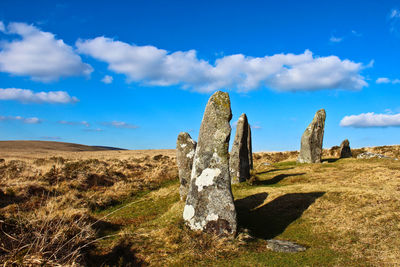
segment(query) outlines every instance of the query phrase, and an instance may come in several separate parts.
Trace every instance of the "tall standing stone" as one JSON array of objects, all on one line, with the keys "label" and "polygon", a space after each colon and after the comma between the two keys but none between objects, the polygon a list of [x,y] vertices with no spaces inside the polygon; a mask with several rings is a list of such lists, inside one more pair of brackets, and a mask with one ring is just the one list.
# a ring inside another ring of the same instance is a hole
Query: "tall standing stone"
[{"label": "tall standing stone", "polygon": [[198,142],[194,159],[189,190],[183,215],[186,224],[193,230],[200,230],[218,235],[235,234],[237,227],[236,211],[234,205],[229,172],[229,155],[228,150],[231,130],[230,123],[232,116],[230,105],[230,101],[228,93],[218,91],[211,96],[207,104],[204,114],[199,134]]},{"label": "tall standing stone", "polygon": [[189,134],[185,132],[182,132],[178,135],[176,147],[177,162],[179,173],[180,187],[179,191],[181,200],[185,199],[187,195],[189,187],[194,156],[197,143],[193,140]]},{"label": "tall standing stone", "polygon": [[346,139],[341,143],[340,148],[340,158],[351,158],[352,156],[350,145],[348,139]]},{"label": "tall standing stone", "polygon": [[324,133],[324,129],[326,114],[325,110],[321,108],[315,115],[313,120],[306,129],[302,136],[301,141],[301,146],[300,153],[298,158],[298,162],[303,163],[317,163],[321,162],[322,150],[323,139]]},{"label": "tall standing stone", "polygon": [[252,144],[251,127],[249,123],[248,126],[248,138],[247,142],[248,146],[249,160],[250,170],[254,169],[253,168],[253,159],[252,148]]},{"label": "tall standing stone", "polygon": [[229,164],[230,169],[231,183],[234,184],[245,181],[250,178],[250,153],[249,149],[251,149],[249,142],[251,142],[251,137],[249,132],[250,128],[246,114],[243,114],[239,117],[236,128],[236,133],[232,148],[230,155],[230,159]]}]

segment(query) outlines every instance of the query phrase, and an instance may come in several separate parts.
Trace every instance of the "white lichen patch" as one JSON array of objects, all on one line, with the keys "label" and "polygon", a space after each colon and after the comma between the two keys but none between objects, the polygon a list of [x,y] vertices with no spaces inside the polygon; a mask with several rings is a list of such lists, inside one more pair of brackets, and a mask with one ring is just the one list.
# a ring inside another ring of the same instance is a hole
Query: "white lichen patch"
[{"label": "white lichen patch", "polygon": [[207,222],[212,221],[217,221],[219,217],[217,214],[212,213],[208,215],[207,214],[206,220]]},{"label": "white lichen patch", "polygon": [[207,168],[203,170],[200,176],[198,176],[195,183],[198,188],[198,191],[202,191],[203,187],[211,185],[214,183],[214,178],[218,176],[221,172],[221,170],[216,168],[212,169],[213,168]]},{"label": "white lichen patch", "polygon": [[180,145],[182,149],[183,148],[184,148],[188,145],[186,144],[182,144]]},{"label": "white lichen patch", "polygon": [[195,211],[192,205],[185,205],[183,215],[184,220],[189,221],[192,219],[195,213]]},{"label": "white lichen patch", "polygon": [[214,152],[212,157],[213,159],[216,163],[220,163],[221,162],[221,158],[219,156],[216,152]]},{"label": "white lichen patch", "polygon": [[192,149],[186,156],[186,157],[191,158],[193,158],[195,153],[194,149],[193,151]]}]

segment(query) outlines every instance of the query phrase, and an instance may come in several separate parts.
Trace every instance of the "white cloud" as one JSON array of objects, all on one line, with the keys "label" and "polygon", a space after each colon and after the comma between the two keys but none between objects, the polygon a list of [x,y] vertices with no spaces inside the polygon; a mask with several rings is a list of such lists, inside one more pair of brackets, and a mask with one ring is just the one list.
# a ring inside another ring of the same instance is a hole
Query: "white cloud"
[{"label": "white cloud", "polygon": [[384,77],[380,77],[382,78],[378,78],[376,81],[377,84],[387,84],[389,83],[394,84],[398,84],[400,83],[400,79],[395,79],[391,80],[391,79]]},{"label": "white cloud", "polygon": [[121,121],[113,121],[111,122],[104,122],[103,124],[105,125],[112,126],[116,128],[134,129],[140,128],[139,127],[139,126],[128,123]]},{"label": "white cloud", "polygon": [[400,18],[400,10],[398,9],[392,9],[389,14],[388,17],[389,17],[390,29],[391,32],[397,34],[399,34]]},{"label": "white cloud", "polygon": [[261,87],[268,87],[280,91],[300,91],[330,89],[339,89],[358,90],[367,85],[363,76],[359,75],[364,65],[347,60],[342,60],[335,56],[321,57],[315,56],[308,50],[301,54],[278,54],[262,57],[252,57],[241,54],[230,55],[218,58],[213,65],[207,61],[197,58],[195,50],[171,52],[152,46],[139,46],[118,41],[103,36],[87,40],[78,40],[76,44],[79,52],[93,57],[109,64],[108,68],[114,72],[126,75],[128,82],[138,82],[148,85],[168,86],[173,85],[178,85],[185,89],[191,89],[202,92],[210,92],[220,89],[235,89],[239,91],[247,91],[257,89]]},{"label": "white cloud", "polygon": [[392,9],[389,16],[390,19],[400,18],[400,10],[396,9]]},{"label": "white cloud", "polygon": [[57,80],[61,77],[76,76],[84,75],[88,76],[93,70],[91,66],[82,62],[81,57],[74,51],[72,47],[66,44],[60,39],[56,39],[54,34],[48,32],[44,32],[33,26],[23,23],[9,23],[6,30],[4,32],[9,35],[17,35],[21,38],[16,38],[10,42],[6,41],[2,42],[0,48],[0,71],[9,73],[13,75],[24,76],[29,76],[34,80],[46,82]]},{"label": "white cloud", "polygon": [[373,111],[368,113],[363,113],[359,115],[354,115],[346,116],[340,121],[340,126],[345,127],[354,127],[358,128],[375,127],[383,127],[396,126],[400,126],[400,114],[375,114]]},{"label": "white cloud", "polygon": [[353,35],[357,37],[361,37],[362,35],[362,34],[354,30],[351,31]]},{"label": "white cloud", "polygon": [[378,84],[383,84],[390,83],[390,79],[389,79],[385,77],[381,77],[377,79],[376,82]]},{"label": "white cloud", "polygon": [[90,127],[90,123],[89,123],[86,121],[70,121],[60,120],[62,121],[58,121],[58,123],[68,125],[74,126],[77,125],[82,125],[86,127]]},{"label": "white cloud", "polygon": [[113,77],[109,75],[105,75],[101,81],[102,82],[106,84],[111,84],[113,81]]},{"label": "white cloud", "polygon": [[251,125],[251,128],[257,130],[259,130],[263,128],[259,125]]},{"label": "white cloud", "polygon": [[74,103],[80,101],[75,97],[71,97],[67,92],[63,91],[38,92],[36,93],[31,90],[25,89],[12,88],[8,88],[4,89],[0,88],[0,100],[14,100],[19,101],[25,103],[44,103],[61,104]]},{"label": "white cloud", "polygon": [[337,37],[331,36],[330,38],[330,42],[337,43],[341,42],[343,39],[343,37]]},{"label": "white cloud", "polygon": [[27,124],[36,124],[41,123],[41,121],[40,119],[36,117],[26,118],[19,116],[0,116],[0,121],[20,121]]},{"label": "white cloud", "polygon": [[91,129],[83,129],[83,131],[90,132],[100,132],[105,131],[103,129],[99,128],[95,128]]}]

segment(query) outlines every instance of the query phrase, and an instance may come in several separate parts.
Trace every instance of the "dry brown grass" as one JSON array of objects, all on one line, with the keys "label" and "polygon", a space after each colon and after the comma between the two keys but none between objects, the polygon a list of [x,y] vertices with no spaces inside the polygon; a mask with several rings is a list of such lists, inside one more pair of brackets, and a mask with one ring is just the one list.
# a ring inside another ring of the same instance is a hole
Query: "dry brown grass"
[{"label": "dry brown grass", "polygon": [[[400,162],[393,160],[382,159],[370,160],[360,160],[354,159],[342,159],[336,162],[327,162],[320,164],[304,164],[280,165],[282,169],[271,167],[267,167],[262,171],[266,172],[276,170],[271,177],[276,178],[283,174],[283,178],[279,183],[280,187],[272,187],[267,190],[268,194],[267,200],[264,204],[270,203],[279,197],[294,193],[324,192],[323,196],[317,199],[314,204],[305,211],[301,218],[311,222],[313,231],[319,235],[330,233],[334,236],[334,240],[330,240],[330,247],[337,251],[351,253],[352,257],[375,266],[394,266],[400,262],[400,211],[399,207],[400,199]],[[361,149],[361,151],[370,151],[376,153],[380,153],[393,157],[399,157],[399,146],[395,146],[393,150],[383,147]],[[264,192],[265,188],[257,188],[246,190],[246,195]]]},{"label": "dry brown grass", "polygon": [[[47,265],[82,263],[81,253],[85,250],[79,249],[86,243],[96,238],[95,228],[91,227],[93,219],[90,214],[94,211],[105,209],[111,206],[116,205],[145,191],[159,188],[164,182],[177,179],[177,171],[174,157],[167,151],[105,151],[73,152],[50,150],[44,150],[41,146],[39,153],[34,146],[33,151],[0,150],[0,158],[5,160],[0,162],[0,234],[0,262],[16,263],[24,265],[43,263]],[[53,255],[56,250],[70,238],[76,236],[74,240]]]}]

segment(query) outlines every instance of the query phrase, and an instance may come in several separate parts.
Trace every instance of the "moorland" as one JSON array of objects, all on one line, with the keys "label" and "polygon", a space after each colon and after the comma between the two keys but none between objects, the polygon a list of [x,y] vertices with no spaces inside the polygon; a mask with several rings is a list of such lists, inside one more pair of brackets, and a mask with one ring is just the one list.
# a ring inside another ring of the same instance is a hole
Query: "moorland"
[{"label": "moorland", "polygon": [[[212,266],[366,266],[394,266],[400,262],[400,162],[393,159],[356,159],[357,154],[367,151],[382,154],[392,158],[400,158],[400,146],[389,146],[353,149],[353,158],[339,159],[337,147],[324,150],[322,164],[296,164],[297,152],[264,152],[254,153],[254,168],[250,181],[232,186],[239,223],[239,232],[235,238],[220,238],[188,230],[183,222],[182,213],[184,204],[179,197],[179,181],[174,150],[126,150],[53,142],[14,142],[0,142],[0,261],[5,265],[44,265],[49,266],[70,265],[105,266],[185,266],[189,265]],[[304,253],[283,253],[270,251],[265,247],[270,238],[293,241],[308,248]]]}]

